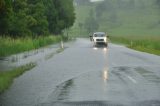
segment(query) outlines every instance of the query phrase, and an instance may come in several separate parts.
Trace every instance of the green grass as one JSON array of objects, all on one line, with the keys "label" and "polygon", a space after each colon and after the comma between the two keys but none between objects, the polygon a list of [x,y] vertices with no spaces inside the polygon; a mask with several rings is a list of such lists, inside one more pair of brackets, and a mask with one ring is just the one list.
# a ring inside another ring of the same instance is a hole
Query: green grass
[{"label": "green grass", "polygon": [[2,57],[18,53],[31,50],[33,49],[37,49],[44,46],[51,44],[56,43],[60,41],[61,41],[62,37],[60,36],[47,36],[45,37],[40,37],[34,38],[34,39],[29,37],[23,38],[19,38],[15,39],[8,37],[0,37],[0,57]]},{"label": "green grass", "polygon": [[126,28],[117,28],[113,29],[110,29],[106,31],[110,36],[137,36],[135,37],[140,36],[138,37],[145,36],[154,36],[152,37],[156,36],[160,36],[160,32],[159,28],[151,29],[144,29],[140,28],[142,29],[136,28],[132,29]]},{"label": "green grass", "polygon": [[56,54],[60,53],[64,51],[64,48],[60,48],[55,52],[57,53],[54,52],[50,54],[45,56],[46,61],[47,60],[54,56]]},{"label": "green grass", "polygon": [[0,70],[0,95],[2,93],[10,87],[16,77],[18,77],[24,73],[25,72],[33,68],[34,66],[35,68],[35,64],[33,63],[29,63],[29,64],[19,67],[9,71],[3,71],[1,72]]},{"label": "green grass", "polygon": [[[107,12],[103,13],[103,15],[99,21],[100,26],[99,29],[100,30],[105,32],[109,32],[111,34],[109,35],[122,36],[145,36],[143,35],[152,36],[160,36],[160,23],[159,25],[160,17],[159,11],[158,9],[154,9],[150,7],[146,8],[148,9],[134,9],[128,10],[116,9],[116,12]],[[112,18],[109,18],[113,15],[115,15],[115,17],[113,21]]]},{"label": "green grass", "polygon": [[56,53],[60,53],[64,51],[64,48],[61,48],[57,50]]},{"label": "green grass", "polygon": [[110,36],[110,38],[113,43],[117,43],[124,44],[128,47],[133,49],[141,51],[150,53],[158,55],[160,55],[160,36]]}]

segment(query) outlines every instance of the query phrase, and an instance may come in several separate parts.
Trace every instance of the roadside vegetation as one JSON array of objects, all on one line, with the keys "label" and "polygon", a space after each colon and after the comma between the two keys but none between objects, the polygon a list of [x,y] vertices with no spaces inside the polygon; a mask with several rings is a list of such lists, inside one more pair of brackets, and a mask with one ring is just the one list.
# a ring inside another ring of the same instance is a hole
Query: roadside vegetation
[{"label": "roadside vegetation", "polygon": [[36,0],[0,0],[0,36],[10,36],[16,38],[14,37],[33,36],[37,36],[46,35],[53,34],[51,35],[61,34],[64,29],[67,29],[73,25],[75,18],[74,8],[73,4],[73,0],[40,0],[42,1]]},{"label": "roadside vegetation", "polygon": [[[41,47],[51,44],[59,42],[63,39],[63,40],[67,40],[68,35],[67,33],[67,37],[63,36],[74,23],[75,19],[73,0],[39,0],[0,0],[0,57],[2,57],[22,52],[40,48]],[[19,67],[10,71],[1,71],[0,69],[0,93],[4,92],[12,83],[14,79],[22,74],[26,71],[29,70],[35,66],[36,65],[32,63],[24,66]]]},{"label": "roadside vegetation", "polygon": [[65,40],[65,38],[60,36],[48,36],[44,37],[40,36],[41,37],[31,38],[32,37],[18,38],[14,39],[10,37],[0,37],[0,57],[8,56],[9,55],[18,53],[31,50],[33,49],[37,49],[41,47],[43,47],[47,45],[52,44],[59,42],[63,39]]},{"label": "roadside vegetation", "polygon": [[119,37],[115,36],[110,36],[110,38],[113,43],[122,44],[123,44],[130,48],[141,51],[146,52],[153,54],[160,55],[160,36],[139,36],[141,37],[137,36],[126,36],[128,37],[124,36],[117,36]]},{"label": "roadside vegetation", "polygon": [[23,74],[25,72],[35,67],[36,65],[33,63],[29,63],[29,64],[19,67],[9,71],[1,71],[0,69],[0,95],[2,93],[10,87],[14,80],[16,78]]},{"label": "roadside vegetation", "polygon": [[77,30],[77,32],[80,31],[84,36],[89,37],[89,34],[93,33],[95,31],[100,31],[107,32],[110,37],[111,41],[114,42],[124,44],[131,48],[138,50],[155,54],[160,54],[160,11],[159,13],[160,7],[160,0],[105,0],[101,2],[86,2],[90,0],[86,0],[82,5],[82,0],[76,0],[78,5],[76,7],[76,16],[82,18],[77,18],[75,23],[73,27],[72,28]]},{"label": "roadside vegetation", "polygon": [[75,19],[75,15],[74,11],[73,0],[40,0],[42,1],[36,0],[0,0],[0,57],[9,55],[21,52],[39,48],[39,47],[46,46],[46,45],[58,42],[63,38],[59,36],[65,35],[64,34],[64,32],[68,30],[73,24]]}]

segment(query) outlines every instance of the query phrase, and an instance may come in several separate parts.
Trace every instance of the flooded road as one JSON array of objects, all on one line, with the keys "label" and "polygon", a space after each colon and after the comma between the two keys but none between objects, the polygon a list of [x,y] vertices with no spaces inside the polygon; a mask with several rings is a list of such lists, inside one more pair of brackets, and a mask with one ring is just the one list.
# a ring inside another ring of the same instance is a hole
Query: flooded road
[{"label": "flooded road", "polygon": [[[63,51],[60,45],[61,44],[57,44],[53,45],[50,45],[39,49],[23,52],[25,53],[21,53],[13,55],[6,57],[1,57],[0,60],[0,67],[1,67],[0,71],[8,71],[16,67],[17,67],[30,63],[37,63],[37,64],[41,62],[49,59],[56,54],[61,51]],[[64,47],[63,49],[65,49]]]},{"label": "flooded road", "polygon": [[0,106],[51,106],[160,106],[160,56],[158,56],[146,53],[135,51],[119,45],[109,44],[109,47],[107,49],[102,47],[94,48],[91,42],[87,39],[77,39],[72,45],[68,45],[66,49],[62,52],[47,60],[40,62],[37,67],[27,72],[23,75],[15,80],[13,84],[9,90],[0,96]]}]

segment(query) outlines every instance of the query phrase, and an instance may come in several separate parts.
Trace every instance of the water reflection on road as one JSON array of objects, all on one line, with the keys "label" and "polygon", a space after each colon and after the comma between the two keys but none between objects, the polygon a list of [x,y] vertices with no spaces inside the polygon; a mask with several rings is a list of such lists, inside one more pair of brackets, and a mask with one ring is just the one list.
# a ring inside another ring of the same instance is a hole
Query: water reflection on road
[{"label": "water reflection on road", "polygon": [[103,72],[103,77],[105,83],[108,78],[108,70],[106,70]]}]

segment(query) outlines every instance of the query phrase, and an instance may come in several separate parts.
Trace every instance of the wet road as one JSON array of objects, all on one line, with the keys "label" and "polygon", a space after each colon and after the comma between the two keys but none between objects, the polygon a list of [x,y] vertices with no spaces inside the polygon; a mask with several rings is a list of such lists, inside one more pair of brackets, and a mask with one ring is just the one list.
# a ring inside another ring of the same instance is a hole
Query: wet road
[{"label": "wet road", "polygon": [[122,46],[110,44],[106,50],[102,47],[98,48],[93,48],[91,42],[87,39],[77,39],[72,45],[68,45],[64,52],[56,55],[50,59],[40,62],[37,67],[26,73],[20,77],[16,79],[14,83],[9,90],[0,96],[0,106],[36,106],[34,105],[43,106],[160,106],[160,56],[145,53],[132,50]]}]

